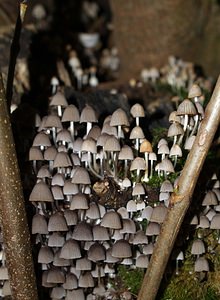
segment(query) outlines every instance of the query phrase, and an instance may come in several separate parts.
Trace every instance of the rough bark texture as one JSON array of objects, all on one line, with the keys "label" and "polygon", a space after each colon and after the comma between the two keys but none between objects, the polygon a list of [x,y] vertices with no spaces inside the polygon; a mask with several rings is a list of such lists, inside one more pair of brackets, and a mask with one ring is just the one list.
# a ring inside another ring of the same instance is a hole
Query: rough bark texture
[{"label": "rough bark texture", "polygon": [[143,67],[148,67],[155,66],[160,67],[166,63],[169,55],[177,55],[185,60],[194,62],[202,65],[207,73],[213,75],[217,76],[220,65],[220,61],[217,54],[220,49],[220,28],[219,24],[220,8],[216,1],[202,0],[163,0],[159,1],[141,0],[111,0],[111,4],[113,12],[114,34],[114,41],[119,50],[121,61],[121,65],[120,80],[131,78],[133,76],[137,77]]},{"label": "rough bark texture", "polygon": [[1,226],[5,248],[7,263],[9,274],[10,283],[12,291],[12,300],[37,300],[38,298],[31,251],[30,238],[27,222],[23,196],[19,170],[16,155],[10,121],[8,114],[4,90],[1,75],[0,76],[0,201],[0,210]]},{"label": "rough bark texture", "polygon": [[206,109],[205,115],[193,146],[190,152],[174,193],[171,195],[170,202],[171,206],[168,211],[167,216],[162,226],[160,235],[159,236],[152,256],[137,300],[153,300],[156,296],[171,252],[177,235],[180,229],[184,217],[190,204],[191,198],[199,175],[214,136],[220,122],[220,76],[211,99]]}]

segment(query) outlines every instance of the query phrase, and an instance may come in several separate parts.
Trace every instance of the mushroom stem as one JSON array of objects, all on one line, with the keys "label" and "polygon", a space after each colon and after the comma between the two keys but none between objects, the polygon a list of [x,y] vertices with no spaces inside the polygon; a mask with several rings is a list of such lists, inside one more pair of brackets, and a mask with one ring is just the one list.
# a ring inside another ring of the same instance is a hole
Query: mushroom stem
[{"label": "mushroom stem", "polygon": [[189,116],[185,114],[184,117],[184,124],[183,129],[185,133],[188,123],[189,119]]},{"label": "mushroom stem", "polygon": [[70,125],[69,129],[71,134],[72,139],[74,142],[74,122],[72,121],[70,121]]},{"label": "mushroom stem", "polygon": [[58,105],[57,109],[58,113],[58,116],[61,117],[62,117],[62,109],[61,105]]},{"label": "mushroom stem", "polygon": [[195,134],[198,124],[199,120],[199,115],[195,115],[194,120],[195,121],[193,129],[190,135],[191,136]]}]

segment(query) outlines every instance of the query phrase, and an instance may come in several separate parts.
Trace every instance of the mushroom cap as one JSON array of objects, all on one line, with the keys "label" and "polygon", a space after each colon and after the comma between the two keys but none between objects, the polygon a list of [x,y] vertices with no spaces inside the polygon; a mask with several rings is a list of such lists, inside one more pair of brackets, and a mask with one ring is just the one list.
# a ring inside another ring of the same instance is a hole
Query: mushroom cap
[{"label": "mushroom cap", "polygon": [[167,144],[162,144],[158,149],[158,154],[169,154],[170,150],[169,152],[169,148]]},{"label": "mushroom cap", "polygon": [[145,195],[145,191],[144,186],[140,183],[136,183],[134,187],[133,188],[132,192],[132,196],[143,195]]},{"label": "mushroom cap", "polygon": [[90,260],[86,257],[82,257],[84,258],[77,259],[76,262],[76,269],[81,271],[90,270],[92,269],[92,264],[91,260]]},{"label": "mushroom cap", "polygon": [[191,150],[192,147],[194,143],[196,137],[197,136],[193,135],[189,137],[188,137],[185,142],[184,147],[185,150]]},{"label": "mushroom cap", "polygon": [[202,206],[216,205],[218,204],[218,200],[215,193],[211,190],[207,191],[207,192],[202,202]]},{"label": "mushroom cap", "polygon": [[66,296],[66,292],[64,288],[61,286],[56,286],[54,287],[53,287],[51,292],[50,295],[51,299],[55,298],[56,299],[64,299],[62,298]]},{"label": "mushroom cap", "polygon": [[189,90],[188,94],[188,98],[191,98],[200,97],[202,94],[201,88],[197,85],[199,84],[193,84]]},{"label": "mushroom cap", "polygon": [[175,156],[182,157],[182,151],[181,147],[177,144],[174,144],[171,148],[170,150],[169,157]]},{"label": "mushroom cap", "polygon": [[91,182],[90,177],[88,172],[85,168],[78,166],[77,166],[73,175],[72,179],[72,183],[79,184],[91,184]]},{"label": "mushroom cap", "polygon": [[102,219],[101,224],[101,226],[113,229],[121,229],[122,227],[121,219],[120,215],[116,212],[112,210],[107,212],[106,212]]},{"label": "mushroom cap", "polygon": [[132,116],[132,117],[136,118],[137,117],[144,117],[145,115],[144,109],[142,105],[138,103],[135,104],[131,107],[130,112]]},{"label": "mushroom cap", "polygon": [[147,208],[146,206],[142,212],[141,217],[144,219],[148,219],[146,220],[150,221],[152,213],[153,213],[153,208],[151,206],[147,206]]},{"label": "mushroom cap", "polygon": [[48,227],[46,219],[44,216],[39,214],[35,214],[32,219],[32,234],[48,234]]},{"label": "mushroom cap", "polygon": [[134,245],[147,244],[148,244],[148,238],[145,234],[143,230],[138,230],[135,234],[133,238],[132,244]]},{"label": "mushroom cap", "polygon": [[54,160],[53,167],[53,168],[57,168],[70,167],[72,166],[72,163],[68,154],[69,153],[67,153],[63,151],[59,152],[58,151]]},{"label": "mushroom cap", "polygon": [[60,231],[68,231],[67,222],[66,224],[66,219],[64,217],[63,213],[59,212],[56,212],[50,216],[48,224],[48,230],[49,232]]},{"label": "mushroom cap", "polygon": [[76,225],[78,221],[78,219],[77,212],[72,210],[65,209],[64,212],[64,216],[66,220],[68,226]]},{"label": "mushroom cap", "polygon": [[67,107],[68,105],[67,101],[64,95],[64,94],[59,91],[57,91],[57,92],[53,97],[52,95],[51,100],[49,104],[51,106],[58,106]]},{"label": "mushroom cap", "polygon": [[51,187],[51,189],[53,196],[54,200],[64,200],[64,196],[62,190],[62,188],[60,186],[56,185],[55,185]]},{"label": "mushroom cap", "polygon": [[182,126],[178,123],[175,122],[171,124],[168,130],[167,136],[169,137],[173,137],[179,135],[183,135],[184,133],[184,131],[182,127]]},{"label": "mushroom cap", "polygon": [[48,165],[43,165],[39,170],[37,174],[37,178],[41,179],[46,178],[51,178],[52,176],[48,168]]},{"label": "mushroom cap", "polygon": [[88,223],[84,222],[79,222],[75,227],[72,236],[75,240],[82,241],[92,241],[93,239],[92,229],[90,225]]},{"label": "mushroom cap", "polygon": [[40,182],[36,183],[32,190],[31,195],[30,193],[29,201],[34,202],[52,202],[54,201],[53,196],[47,184],[43,181],[38,181]]},{"label": "mushroom cap", "polygon": [[51,186],[59,185],[57,186],[61,186],[63,187],[64,185],[64,181],[65,183],[64,178],[64,174],[58,173],[57,173],[52,177]]},{"label": "mushroom cap", "polygon": [[103,261],[105,260],[105,250],[104,246],[97,242],[90,246],[90,247],[87,253],[88,255],[88,259],[94,262]]},{"label": "mushroom cap", "polygon": [[120,233],[124,234],[128,233],[132,234],[136,233],[136,227],[135,222],[131,219],[122,219],[122,228],[120,229]]},{"label": "mushroom cap", "polygon": [[112,255],[113,257],[122,258],[127,258],[132,257],[132,254],[131,247],[128,241],[122,239],[115,242],[112,247]]},{"label": "mushroom cap", "polygon": [[80,118],[78,109],[75,105],[71,104],[69,105],[65,108],[65,109],[63,113],[62,120],[62,122],[79,122]]},{"label": "mushroom cap", "polygon": [[66,280],[64,284],[63,282],[63,288],[67,290],[72,290],[77,288],[78,286],[78,281],[76,275],[71,273],[68,273],[66,276]]},{"label": "mushroom cap", "polygon": [[[94,287],[94,280],[92,275],[91,272],[87,271],[88,272],[82,273],[81,274],[79,278],[79,282],[78,280],[79,287],[87,288],[92,287]],[[77,300],[79,299],[77,296],[76,298],[71,298],[73,299],[77,299]]]},{"label": "mushroom cap", "polygon": [[80,137],[79,137],[75,140],[74,141],[72,146],[73,148],[73,152],[76,153],[80,152],[81,150],[82,145],[83,141],[84,140]]},{"label": "mushroom cap", "polygon": [[160,231],[160,225],[158,223],[154,222],[150,222],[147,227],[146,230],[146,235],[148,236],[159,235]]},{"label": "mushroom cap", "polygon": [[128,118],[124,110],[120,108],[118,108],[112,115],[110,123],[110,126],[129,126],[129,123]]},{"label": "mushroom cap", "polygon": [[217,215],[214,215],[211,221],[210,228],[211,229],[220,229],[220,214],[215,214]]},{"label": "mushroom cap", "polygon": [[173,173],[175,172],[172,162],[168,159],[166,157],[165,160],[164,158],[160,164],[160,170],[165,171],[163,172]]},{"label": "mushroom cap", "polygon": [[58,142],[62,142],[71,143],[72,142],[72,138],[70,133],[67,129],[63,129],[61,130],[57,133],[56,140],[57,144]]},{"label": "mushroom cap", "polygon": [[67,181],[66,179],[63,187],[63,191],[64,195],[74,195],[78,193],[79,191],[78,185],[71,182],[71,179],[68,179]]},{"label": "mushroom cap", "polygon": [[55,283],[57,284],[66,282],[65,281],[65,277],[64,273],[60,270],[60,268],[55,267],[53,268],[48,271],[47,278],[47,282],[50,283]]},{"label": "mushroom cap", "polygon": [[95,241],[106,241],[110,239],[109,234],[107,228],[99,225],[94,225],[92,229],[93,231],[94,242]]},{"label": "mushroom cap", "polygon": [[88,138],[88,137],[83,141],[81,149],[82,152],[90,152],[94,154],[97,153],[97,149],[95,140],[91,138]]},{"label": "mushroom cap", "polygon": [[48,135],[47,134],[43,132],[39,132],[35,137],[33,142],[33,146],[40,147],[40,146],[49,147],[51,146],[51,142]]},{"label": "mushroom cap", "polygon": [[144,139],[145,137],[144,133],[141,127],[140,126],[136,126],[131,130],[129,139]]},{"label": "mushroom cap", "polygon": [[209,267],[208,260],[204,257],[198,257],[196,260],[195,265],[195,269],[194,267],[195,272],[201,272],[205,271],[207,272],[209,271]]},{"label": "mushroom cap", "polygon": [[56,115],[48,115],[47,119],[45,120],[44,127],[47,128],[53,128],[53,127],[61,129],[63,128],[59,117]]},{"label": "mushroom cap", "polygon": [[205,228],[203,229],[208,228],[210,227],[210,223],[208,217],[206,216],[200,216],[199,220],[199,224],[197,223],[198,224],[197,227],[198,228]]},{"label": "mushroom cap", "polygon": [[186,115],[193,116],[197,114],[197,111],[194,104],[193,103],[193,102],[188,99],[184,99],[179,105],[177,109],[177,115]]},{"label": "mushroom cap", "polygon": [[60,257],[61,251],[61,249],[60,249],[57,251],[56,252],[54,256],[53,265],[56,267],[67,267],[71,265],[71,260],[69,259],[62,258]]},{"label": "mushroom cap", "polygon": [[144,159],[140,157],[136,157],[132,162],[130,167],[130,171],[139,170],[145,170],[146,166],[145,160]]},{"label": "mushroom cap", "polygon": [[147,268],[149,264],[149,259],[147,255],[146,254],[143,254],[139,255],[136,259],[136,267],[141,268]]},{"label": "mushroom cap", "polygon": [[105,122],[103,125],[101,132],[101,134],[105,134],[112,135],[116,137],[117,137],[117,128],[113,126],[110,126],[110,120],[109,122]]},{"label": "mushroom cap", "polygon": [[[98,206],[95,202],[91,202],[89,205],[89,207],[86,212],[86,217],[90,219],[95,220],[100,218],[100,211]],[[93,228],[94,230],[94,227]]]},{"label": "mushroom cap", "polygon": [[154,206],[153,211],[151,215],[150,221],[153,222],[159,223],[163,223],[166,217],[167,212],[168,208],[163,205],[159,205],[155,207]]},{"label": "mushroom cap", "polygon": [[55,159],[57,152],[57,148],[56,150],[55,146],[51,146],[47,148],[44,152],[44,160],[51,161],[53,161]]},{"label": "mushroom cap", "polygon": [[163,181],[163,182],[160,188],[160,192],[173,192],[173,187],[172,183],[168,180],[167,180]]},{"label": "mushroom cap", "polygon": [[119,152],[121,148],[120,145],[119,140],[114,136],[110,136],[106,141],[104,145],[104,151],[106,151],[113,152],[111,151]]},{"label": "mushroom cap", "polygon": [[172,111],[169,116],[169,122],[172,123],[177,122],[175,123],[180,123],[181,121],[180,116],[177,115],[177,111]]},{"label": "mushroom cap", "polygon": [[101,130],[99,126],[96,125],[92,127],[87,136],[87,138],[91,138],[96,141],[97,141],[101,134]]},{"label": "mushroom cap", "polygon": [[88,204],[88,200],[86,195],[82,193],[78,193],[74,195],[73,195],[70,206],[70,210],[79,210],[83,209],[84,210],[89,208]]},{"label": "mushroom cap", "polygon": [[141,143],[140,148],[140,153],[144,153],[145,152],[149,153],[153,152],[152,146],[150,142],[146,139]]},{"label": "mushroom cap", "polygon": [[191,250],[191,254],[196,255],[200,255],[204,253],[205,253],[205,246],[203,241],[199,239],[195,240],[194,239]]},{"label": "mushroom cap", "polygon": [[63,234],[62,236],[60,232],[53,232],[53,233],[49,235],[48,242],[48,246],[51,247],[62,247],[65,241]]},{"label": "mushroom cap", "polygon": [[123,145],[119,153],[118,159],[121,160],[132,160],[134,159],[134,155],[132,150],[130,146],[126,145]]},{"label": "mushroom cap", "polygon": [[96,115],[95,111],[91,106],[87,105],[83,108],[83,109],[80,116],[80,123],[88,123],[86,122],[92,123],[96,123],[98,121]]},{"label": "mushroom cap", "polygon": [[29,161],[43,161],[44,159],[43,155],[40,149],[38,149],[40,148],[36,146],[32,146],[29,150]]},{"label": "mushroom cap", "polygon": [[81,252],[79,244],[76,240],[70,239],[66,241],[63,246],[60,253],[60,258],[69,259],[76,259],[81,257]]},{"label": "mushroom cap", "polygon": [[65,300],[70,300],[75,299],[80,300],[84,300],[86,299],[84,293],[83,289],[74,289],[72,290],[68,290],[66,296]]}]

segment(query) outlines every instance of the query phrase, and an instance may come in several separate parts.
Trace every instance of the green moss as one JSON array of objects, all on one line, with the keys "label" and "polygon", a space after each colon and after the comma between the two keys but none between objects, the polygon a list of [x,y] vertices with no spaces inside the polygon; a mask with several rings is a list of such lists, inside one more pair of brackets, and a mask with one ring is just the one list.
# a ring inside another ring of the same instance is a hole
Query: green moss
[{"label": "green moss", "polygon": [[121,265],[118,269],[118,275],[120,278],[122,282],[122,285],[129,290],[132,294],[137,295],[141,287],[142,282],[144,277],[145,271],[145,269],[135,268],[136,269],[131,269],[125,266]]}]

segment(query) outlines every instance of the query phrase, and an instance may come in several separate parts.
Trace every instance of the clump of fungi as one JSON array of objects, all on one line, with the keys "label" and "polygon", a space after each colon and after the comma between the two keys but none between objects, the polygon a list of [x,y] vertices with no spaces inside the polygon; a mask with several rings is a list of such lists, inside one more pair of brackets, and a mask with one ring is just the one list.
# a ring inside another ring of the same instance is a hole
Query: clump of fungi
[{"label": "clump of fungi", "polygon": [[[179,173],[178,160],[191,149],[197,131],[204,115],[200,99],[202,94],[197,86],[197,93],[189,92],[189,99],[183,100],[169,118],[170,123],[167,139],[161,139],[155,147],[145,137],[144,130],[140,127],[139,118],[144,117],[144,109],[139,103],[131,107],[130,117],[120,107],[105,119],[103,125],[99,124],[94,109],[87,104],[81,111],[65,99],[65,95],[58,91],[52,96],[50,104],[51,112],[43,118],[37,128],[37,133],[29,153],[29,158],[33,165],[33,171],[36,176],[36,182],[29,199],[35,207],[36,211],[32,221],[32,233],[35,237],[36,244],[39,244],[38,262],[42,270],[42,286],[49,289],[51,299],[97,299],[110,297],[111,292],[108,287],[108,278],[115,278],[117,271],[117,267],[121,264],[131,268],[147,268],[151,254],[169,205],[169,196],[178,184],[174,175]],[[220,195],[218,180],[216,179],[212,191],[208,191],[203,201],[204,210],[191,224],[200,228],[220,229],[219,205]],[[205,247],[199,236],[192,246],[192,254],[195,258],[195,272],[208,271],[208,260],[204,257]],[[155,177],[160,179],[160,185],[157,199],[148,197],[147,188]],[[185,258],[182,251],[176,256],[177,274],[179,273],[179,262]],[[71,56],[72,69],[76,63],[75,56]],[[131,128],[131,118],[135,119],[135,126]]]}]

